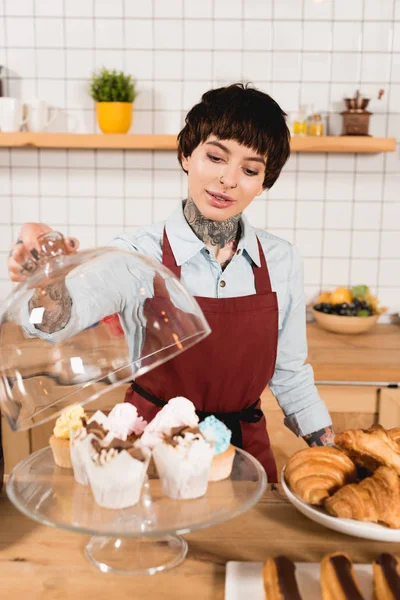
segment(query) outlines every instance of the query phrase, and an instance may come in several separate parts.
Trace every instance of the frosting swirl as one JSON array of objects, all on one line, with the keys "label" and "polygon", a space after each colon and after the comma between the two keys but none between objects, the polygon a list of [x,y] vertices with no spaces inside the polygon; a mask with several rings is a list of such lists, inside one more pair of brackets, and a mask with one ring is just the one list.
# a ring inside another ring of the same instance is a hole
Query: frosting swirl
[{"label": "frosting swirl", "polygon": [[85,413],[81,405],[71,405],[62,411],[61,415],[58,418],[53,429],[53,433],[56,438],[64,439],[68,440],[70,437],[70,430],[76,430],[80,429],[83,425],[82,419],[85,418]]},{"label": "frosting swirl", "polygon": [[212,415],[207,417],[199,424],[199,428],[206,440],[211,442],[214,446],[214,454],[217,455],[226,451],[230,444],[232,433],[221,421]]}]

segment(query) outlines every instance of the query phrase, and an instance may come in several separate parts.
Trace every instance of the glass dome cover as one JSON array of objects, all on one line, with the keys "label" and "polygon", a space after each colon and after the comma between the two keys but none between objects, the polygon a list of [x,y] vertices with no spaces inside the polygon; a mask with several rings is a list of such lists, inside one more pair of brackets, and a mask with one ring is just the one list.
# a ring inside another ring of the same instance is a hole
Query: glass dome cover
[{"label": "glass dome cover", "polygon": [[25,281],[17,286],[3,304],[0,317],[0,407],[14,431],[28,429],[56,417],[66,406],[76,403],[84,405],[96,399],[114,387],[124,384],[171,359],[201,340],[210,333],[210,329],[198,305],[175,276],[161,264],[143,255],[114,247],[103,247],[71,254],[66,253],[63,236],[56,232],[49,232],[37,238],[41,250],[37,268]]}]

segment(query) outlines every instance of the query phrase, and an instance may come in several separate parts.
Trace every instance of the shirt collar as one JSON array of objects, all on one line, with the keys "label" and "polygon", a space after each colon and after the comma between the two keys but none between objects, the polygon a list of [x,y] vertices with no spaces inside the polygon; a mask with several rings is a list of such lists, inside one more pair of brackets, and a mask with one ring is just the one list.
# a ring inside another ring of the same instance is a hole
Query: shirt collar
[{"label": "shirt collar", "polygon": [[[189,260],[204,248],[206,248],[205,244],[198,238],[189,225],[186,220],[183,211],[183,202],[179,205],[166,221],[166,231],[171,248],[178,266],[180,266]],[[247,253],[257,266],[261,266],[257,239],[254,229],[243,214],[241,218],[242,235],[237,248],[247,252]]]}]

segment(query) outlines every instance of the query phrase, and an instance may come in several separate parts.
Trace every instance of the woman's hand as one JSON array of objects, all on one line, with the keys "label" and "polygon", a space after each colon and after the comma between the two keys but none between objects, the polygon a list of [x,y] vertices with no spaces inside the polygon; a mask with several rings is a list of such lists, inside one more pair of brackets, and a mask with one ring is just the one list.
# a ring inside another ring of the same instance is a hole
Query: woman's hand
[{"label": "woman's hand", "polygon": [[[36,270],[40,254],[40,247],[37,240],[41,234],[52,231],[52,228],[42,223],[27,223],[22,226],[16,242],[11,248],[8,260],[8,271],[10,280],[14,282],[23,282],[30,274]],[[75,253],[79,247],[79,241],[75,238],[65,238],[65,244],[67,253]]]}]

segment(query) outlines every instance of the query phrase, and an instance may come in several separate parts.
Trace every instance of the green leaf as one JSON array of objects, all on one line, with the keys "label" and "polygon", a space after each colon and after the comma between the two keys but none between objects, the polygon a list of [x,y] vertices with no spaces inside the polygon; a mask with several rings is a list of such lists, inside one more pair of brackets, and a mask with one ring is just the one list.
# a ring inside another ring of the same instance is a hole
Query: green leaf
[{"label": "green leaf", "polygon": [[137,92],[135,88],[136,84],[131,75],[125,75],[122,71],[118,72],[115,70],[108,70],[104,67],[97,72],[93,73],[89,89],[90,96],[97,102],[133,102],[137,96]]}]

